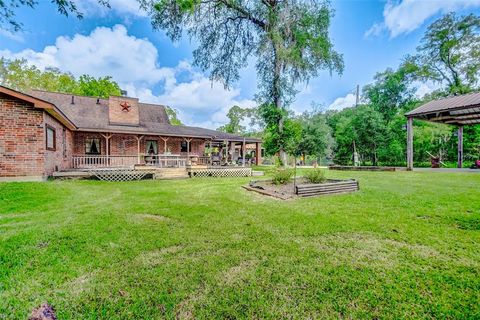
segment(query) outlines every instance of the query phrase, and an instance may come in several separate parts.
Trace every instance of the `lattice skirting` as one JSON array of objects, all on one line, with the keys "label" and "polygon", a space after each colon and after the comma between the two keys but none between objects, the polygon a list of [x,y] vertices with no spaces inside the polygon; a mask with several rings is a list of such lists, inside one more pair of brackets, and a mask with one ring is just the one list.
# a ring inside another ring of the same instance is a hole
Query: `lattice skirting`
[{"label": "lattice skirting", "polygon": [[95,176],[100,180],[105,181],[117,182],[122,181],[126,181],[141,180],[146,176],[153,173],[149,171],[145,170],[119,169],[97,169],[88,171]]},{"label": "lattice skirting", "polygon": [[252,175],[252,168],[211,168],[209,169],[191,169],[189,172],[190,177],[248,177]]}]

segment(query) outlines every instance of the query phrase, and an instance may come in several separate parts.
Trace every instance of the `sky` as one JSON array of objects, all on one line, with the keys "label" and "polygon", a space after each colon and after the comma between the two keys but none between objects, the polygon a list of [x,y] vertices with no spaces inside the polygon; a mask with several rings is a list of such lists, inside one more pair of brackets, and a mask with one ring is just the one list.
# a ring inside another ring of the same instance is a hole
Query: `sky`
[{"label": "sky", "polygon": [[[209,81],[208,71],[204,72],[192,65],[192,52],[195,48],[195,41],[186,37],[174,43],[160,30],[154,30],[146,13],[140,10],[136,0],[110,0],[111,10],[98,5],[96,0],[75,0],[85,18],[79,19],[60,15],[49,1],[40,1],[35,10],[24,6],[16,11],[17,19],[24,24],[21,32],[13,33],[0,28],[0,55],[9,59],[24,58],[40,68],[55,67],[75,75],[112,76],[130,96],[138,97],[140,101],[168,105],[178,110],[180,118],[184,124],[216,129],[228,121],[226,114],[231,106],[255,107],[256,80],[254,62],[241,71],[241,78],[232,88],[226,89],[220,84]],[[331,20],[330,35],[337,52],[343,55],[345,68],[341,76],[324,71],[317,77],[298,87],[299,93],[291,107],[297,114],[310,109],[314,103],[328,109],[341,109],[355,104],[355,88],[372,82],[375,74],[388,68],[396,68],[405,55],[414,53],[428,25],[446,13],[454,11],[460,14],[480,13],[480,0],[408,0],[386,1],[362,0],[331,1],[335,16]],[[418,93],[427,93],[434,87],[430,84],[418,84]]]}]

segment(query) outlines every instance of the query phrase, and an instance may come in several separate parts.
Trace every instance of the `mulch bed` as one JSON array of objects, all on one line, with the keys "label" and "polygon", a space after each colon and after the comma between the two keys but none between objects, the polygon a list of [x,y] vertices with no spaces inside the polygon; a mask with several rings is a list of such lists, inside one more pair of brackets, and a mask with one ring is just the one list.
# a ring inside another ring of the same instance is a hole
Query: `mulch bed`
[{"label": "mulch bed", "polygon": [[[285,200],[286,200],[298,197],[295,193],[294,183],[292,182],[285,185],[276,185],[271,182],[271,180],[261,180],[257,181],[252,181],[247,185],[242,187],[250,191],[254,191],[262,194]],[[304,179],[297,177],[296,184],[305,183]]]}]

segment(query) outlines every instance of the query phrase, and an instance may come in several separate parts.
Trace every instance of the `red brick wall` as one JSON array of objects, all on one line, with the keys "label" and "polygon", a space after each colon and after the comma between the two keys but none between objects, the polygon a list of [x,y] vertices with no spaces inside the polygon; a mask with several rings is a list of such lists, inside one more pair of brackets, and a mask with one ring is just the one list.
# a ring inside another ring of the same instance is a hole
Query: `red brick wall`
[{"label": "red brick wall", "polygon": [[44,175],[50,176],[54,171],[63,170],[71,168],[71,159],[73,148],[73,136],[71,131],[63,126],[61,123],[47,113],[44,113],[44,124],[47,124],[55,129],[56,141],[56,147],[55,151],[49,150],[45,150],[45,168]]},{"label": "red brick wall", "polygon": [[44,157],[45,147],[43,119],[43,111],[34,108],[31,104],[0,94],[0,177],[31,176],[42,176],[44,173]]}]

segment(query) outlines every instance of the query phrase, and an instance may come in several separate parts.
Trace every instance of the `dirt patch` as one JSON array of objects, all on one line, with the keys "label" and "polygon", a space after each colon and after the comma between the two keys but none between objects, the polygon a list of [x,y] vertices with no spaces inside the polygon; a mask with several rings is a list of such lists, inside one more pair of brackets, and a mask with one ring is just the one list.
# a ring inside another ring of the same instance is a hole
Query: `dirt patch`
[{"label": "dirt patch", "polygon": [[29,320],[55,320],[57,319],[54,308],[47,303],[46,302],[39,306],[40,307],[34,309],[31,314],[29,318]]},{"label": "dirt patch", "polygon": [[167,222],[171,220],[171,219],[165,216],[160,215],[156,214],[150,214],[147,213],[143,214],[134,214],[130,217],[135,221],[142,222],[146,221],[150,221]]},{"label": "dirt patch", "polygon": [[229,269],[223,274],[223,280],[227,285],[231,285],[235,283],[240,280],[245,278],[245,276],[252,272],[257,264],[257,261],[253,260],[250,260],[246,261],[242,261],[240,264]]},{"label": "dirt patch", "polygon": [[407,253],[417,256],[424,259],[433,259],[442,260],[449,259],[432,247],[398,241],[390,239],[381,238],[368,234],[360,234],[342,233],[320,237],[314,240],[314,246],[333,263],[337,265],[343,265],[347,264],[359,267],[378,267],[391,269],[396,267],[402,260],[401,256]]},{"label": "dirt patch", "polygon": [[154,266],[159,264],[163,262],[165,257],[167,255],[176,253],[183,249],[183,246],[172,246],[168,247],[162,248],[158,250],[149,251],[139,255],[136,259],[139,262],[144,265],[150,266]]}]

